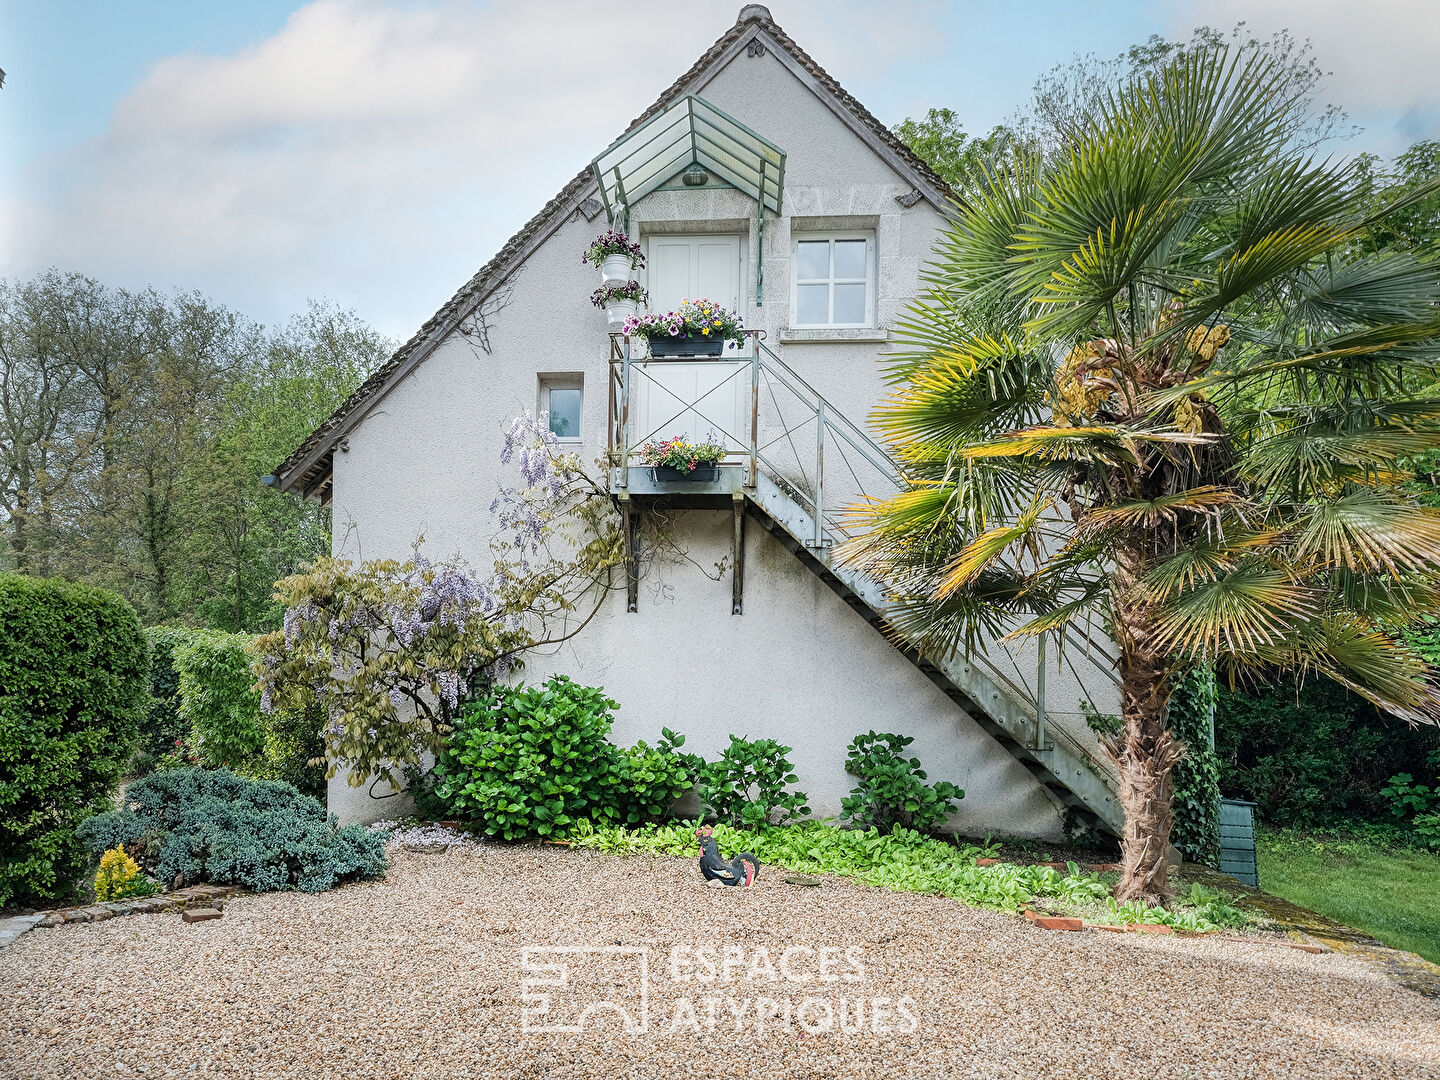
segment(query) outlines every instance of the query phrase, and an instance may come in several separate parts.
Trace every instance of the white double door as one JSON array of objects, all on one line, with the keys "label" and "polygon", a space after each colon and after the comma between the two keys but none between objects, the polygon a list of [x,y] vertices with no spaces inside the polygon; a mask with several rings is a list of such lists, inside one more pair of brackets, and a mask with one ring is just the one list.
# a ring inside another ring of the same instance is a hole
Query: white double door
[{"label": "white double door", "polygon": [[[645,364],[642,376],[634,381],[637,423],[631,428],[633,445],[680,435],[695,442],[712,435],[735,451],[748,444],[749,361],[721,359],[694,362],[656,360]],[[742,272],[742,242],[737,235],[657,235],[648,236],[646,254],[650,311],[661,313],[675,310],[683,300],[711,300],[730,310],[740,311]],[[743,355],[733,343],[726,345],[725,357]]]}]

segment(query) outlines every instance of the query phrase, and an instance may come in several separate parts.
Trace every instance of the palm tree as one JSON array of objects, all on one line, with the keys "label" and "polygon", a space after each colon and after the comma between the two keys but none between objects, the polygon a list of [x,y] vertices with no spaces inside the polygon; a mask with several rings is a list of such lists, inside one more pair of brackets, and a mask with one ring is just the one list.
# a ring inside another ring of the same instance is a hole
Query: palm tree
[{"label": "palm tree", "polygon": [[1166,900],[1172,768],[1187,752],[1166,728],[1166,702],[1178,674],[1194,663],[1216,664],[1230,680],[1286,670],[1325,676],[1414,723],[1440,718],[1440,698],[1425,662],[1403,643],[1404,629],[1440,611],[1440,514],[1404,494],[1404,458],[1440,445],[1440,393],[1434,385],[1440,344],[1438,269],[1407,255],[1362,254],[1366,196],[1342,162],[1313,160],[1297,145],[1304,104],[1282,65],[1261,53],[1212,44],[1183,51],[1153,73],[1103,96],[1050,164],[1019,153],[966,189],[919,298],[903,321],[893,391],[874,416],[908,481],[900,495],[856,509],[864,531],[845,553],[887,581],[899,604],[895,628],[936,653],[975,647],[981,635],[1054,636],[1074,622],[1097,621],[1117,642],[1123,727],[1103,740],[1117,767],[1125,821],[1120,899]]}]

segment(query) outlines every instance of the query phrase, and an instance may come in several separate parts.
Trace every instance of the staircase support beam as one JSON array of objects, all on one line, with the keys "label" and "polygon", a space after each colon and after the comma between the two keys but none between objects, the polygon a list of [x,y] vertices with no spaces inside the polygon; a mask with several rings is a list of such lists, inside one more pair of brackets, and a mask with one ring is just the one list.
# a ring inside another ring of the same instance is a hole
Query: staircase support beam
[{"label": "staircase support beam", "polygon": [[744,562],[745,544],[744,532],[745,524],[745,499],[743,493],[736,492],[732,500],[733,529],[732,534],[732,615],[743,615]]}]

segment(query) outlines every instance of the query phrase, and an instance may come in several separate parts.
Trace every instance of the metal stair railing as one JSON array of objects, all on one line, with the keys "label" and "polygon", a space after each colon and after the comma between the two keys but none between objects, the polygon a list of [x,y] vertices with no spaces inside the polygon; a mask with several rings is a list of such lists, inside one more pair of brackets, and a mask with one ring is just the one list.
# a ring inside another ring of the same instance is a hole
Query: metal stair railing
[{"label": "metal stair railing", "polygon": [[[833,405],[764,343],[764,331],[748,331],[750,355],[722,358],[738,366],[726,383],[748,369],[750,389],[748,432],[734,433],[735,419],[705,415],[705,398],[715,398],[713,386],[693,402],[682,402],[669,388],[662,388],[680,411],[644,436],[631,438],[631,405],[637,380],[649,378],[648,365],[668,362],[634,358],[629,340],[612,335],[609,450],[619,484],[626,485],[632,448],[687,411],[694,411],[729,440],[731,458],[748,472],[743,480],[747,495],[763,506],[759,478],[763,474],[804,513],[804,523],[788,513],[782,523],[795,539],[830,564],[828,549],[853,535],[844,519],[858,500],[883,498],[903,490],[902,471],[885,450],[855,422]],[[1113,788],[1116,779],[1113,762],[1049,717],[1046,706],[1047,656],[1044,637],[1037,646],[1033,679],[1025,675],[1010,644],[996,640],[962,657],[979,668],[1030,718],[1026,749],[1042,753],[1055,742],[1105,776]],[[1119,686],[1115,660],[1105,642],[1067,626],[1057,663],[1065,665],[1081,688],[1086,684],[1074,658],[1083,657],[1085,670]],[[888,604],[883,583],[875,582],[866,601],[882,616]]]}]

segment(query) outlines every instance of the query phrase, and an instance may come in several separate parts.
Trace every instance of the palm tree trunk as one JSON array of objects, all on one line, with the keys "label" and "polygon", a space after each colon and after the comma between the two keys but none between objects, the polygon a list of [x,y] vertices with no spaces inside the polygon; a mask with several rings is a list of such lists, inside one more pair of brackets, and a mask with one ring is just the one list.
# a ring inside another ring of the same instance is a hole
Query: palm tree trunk
[{"label": "palm tree trunk", "polygon": [[1105,739],[1105,747],[1118,767],[1119,778],[1118,798],[1125,813],[1122,847],[1121,879],[1114,892],[1118,900],[1142,899],[1150,903],[1163,903],[1174,895],[1168,884],[1170,837],[1173,821],[1173,768],[1185,755],[1185,747],[1169,733],[1165,721],[1165,706],[1169,691],[1170,657],[1157,643],[1150,607],[1133,587],[1143,572],[1143,548],[1139,545],[1122,545],[1117,551],[1113,620],[1120,646],[1121,705],[1122,733]]}]

